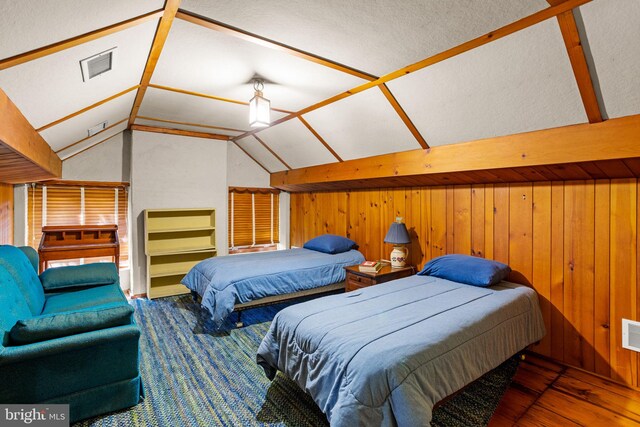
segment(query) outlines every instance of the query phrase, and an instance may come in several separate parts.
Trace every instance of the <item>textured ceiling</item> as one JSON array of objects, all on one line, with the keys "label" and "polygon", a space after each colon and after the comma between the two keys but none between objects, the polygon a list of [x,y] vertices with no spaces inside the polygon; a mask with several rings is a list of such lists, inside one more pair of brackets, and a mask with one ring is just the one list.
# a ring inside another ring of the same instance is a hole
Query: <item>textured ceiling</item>
[{"label": "textured ceiling", "polygon": [[[261,141],[243,133],[249,130],[247,101],[254,95],[250,80],[255,74],[267,79],[263,95],[271,100],[272,112],[272,122],[361,85],[367,80],[274,47],[252,41],[236,31],[217,31],[176,17],[135,120],[136,124],[242,137],[236,144],[270,172],[338,161],[321,139],[344,160],[419,148],[420,135],[432,146],[585,122],[587,118],[557,21],[552,19],[388,82],[389,97],[378,86],[306,112],[303,116],[316,135],[296,117],[255,133]],[[548,7],[544,0],[476,0],[340,1],[306,2],[287,0],[268,0],[258,3],[245,0],[182,0],[181,10],[245,31],[376,76],[384,75],[497,29]],[[19,65],[0,70],[0,88],[4,90],[37,129],[140,84],[159,20],[154,18],[143,24]],[[640,2],[636,0],[594,0],[574,12],[583,39],[582,45],[605,117],[616,117],[640,113],[640,87],[637,83],[637,71],[640,64]],[[101,2],[73,0],[26,0],[18,2],[0,1],[0,63],[7,58],[163,8],[164,2],[155,0]],[[55,151],[73,145],[59,154],[64,159],[126,128],[127,121],[89,139],[86,129],[107,119],[110,126],[130,115],[136,89],[40,132]],[[78,61],[115,46],[119,47],[115,70],[84,84]]]}]

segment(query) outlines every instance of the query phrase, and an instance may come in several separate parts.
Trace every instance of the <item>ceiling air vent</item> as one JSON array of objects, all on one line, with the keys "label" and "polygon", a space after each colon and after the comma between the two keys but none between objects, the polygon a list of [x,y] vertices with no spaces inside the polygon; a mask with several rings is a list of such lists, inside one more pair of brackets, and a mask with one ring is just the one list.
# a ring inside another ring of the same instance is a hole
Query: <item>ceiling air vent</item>
[{"label": "ceiling air vent", "polygon": [[88,137],[90,137],[98,133],[107,128],[108,122],[109,121],[105,121],[103,122],[98,124],[88,129]]},{"label": "ceiling air vent", "polygon": [[91,79],[107,72],[113,69],[116,57],[117,47],[115,47],[80,61],[81,69],[82,69],[83,81],[86,82]]}]

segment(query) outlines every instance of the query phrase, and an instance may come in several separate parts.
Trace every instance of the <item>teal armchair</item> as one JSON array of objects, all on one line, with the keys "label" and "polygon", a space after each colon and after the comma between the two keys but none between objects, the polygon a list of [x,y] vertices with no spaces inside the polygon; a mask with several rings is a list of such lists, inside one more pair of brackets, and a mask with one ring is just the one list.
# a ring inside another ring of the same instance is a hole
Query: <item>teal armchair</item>
[{"label": "teal armchair", "polygon": [[139,369],[139,345],[140,331],[133,319],[133,309],[128,303],[119,285],[118,273],[113,263],[104,263],[48,269],[40,277],[36,274],[38,263],[37,253],[31,248],[20,248],[6,245],[0,248],[0,403],[66,403],[70,405],[70,418],[74,421],[136,405],[142,397],[142,386]]}]

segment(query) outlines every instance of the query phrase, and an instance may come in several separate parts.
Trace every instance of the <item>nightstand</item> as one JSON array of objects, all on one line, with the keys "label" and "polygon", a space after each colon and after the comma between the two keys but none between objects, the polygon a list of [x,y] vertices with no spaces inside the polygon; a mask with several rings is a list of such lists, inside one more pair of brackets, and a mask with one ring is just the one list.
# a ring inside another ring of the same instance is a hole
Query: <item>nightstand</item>
[{"label": "nightstand", "polygon": [[349,292],[358,289],[370,286],[413,275],[415,273],[415,269],[410,266],[398,268],[392,268],[389,264],[385,264],[378,273],[373,273],[359,272],[359,265],[353,266],[345,267],[346,273],[346,284],[345,291]]}]

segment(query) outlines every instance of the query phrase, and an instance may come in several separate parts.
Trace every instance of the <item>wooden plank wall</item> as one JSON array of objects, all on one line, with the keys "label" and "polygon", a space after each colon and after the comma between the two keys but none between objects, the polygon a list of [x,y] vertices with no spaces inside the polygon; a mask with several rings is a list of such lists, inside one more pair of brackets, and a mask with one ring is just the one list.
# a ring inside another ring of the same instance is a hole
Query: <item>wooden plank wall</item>
[{"label": "wooden plank wall", "polygon": [[14,208],[13,189],[13,185],[0,183],[0,244],[13,244],[13,220]]},{"label": "wooden plank wall", "polygon": [[638,354],[621,348],[621,321],[622,317],[638,320],[640,316],[638,233],[640,204],[637,179],[602,180],[466,185],[439,187],[422,187],[291,194],[291,245],[300,246],[307,240],[324,232],[347,235],[358,242],[367,259],[388,258],[392,247],[382,242],[388,227],[396,215],[404,217],[413,239],[410,249],[411,262],[421,268],[428,259],[447,253],[464,253],[498,260],[509,264],[514,270],[510,279],[533,286],[538,291],[548,334],[535,349],[539,353],[570,365],[594,372],[634,386],[639,386]]}]

